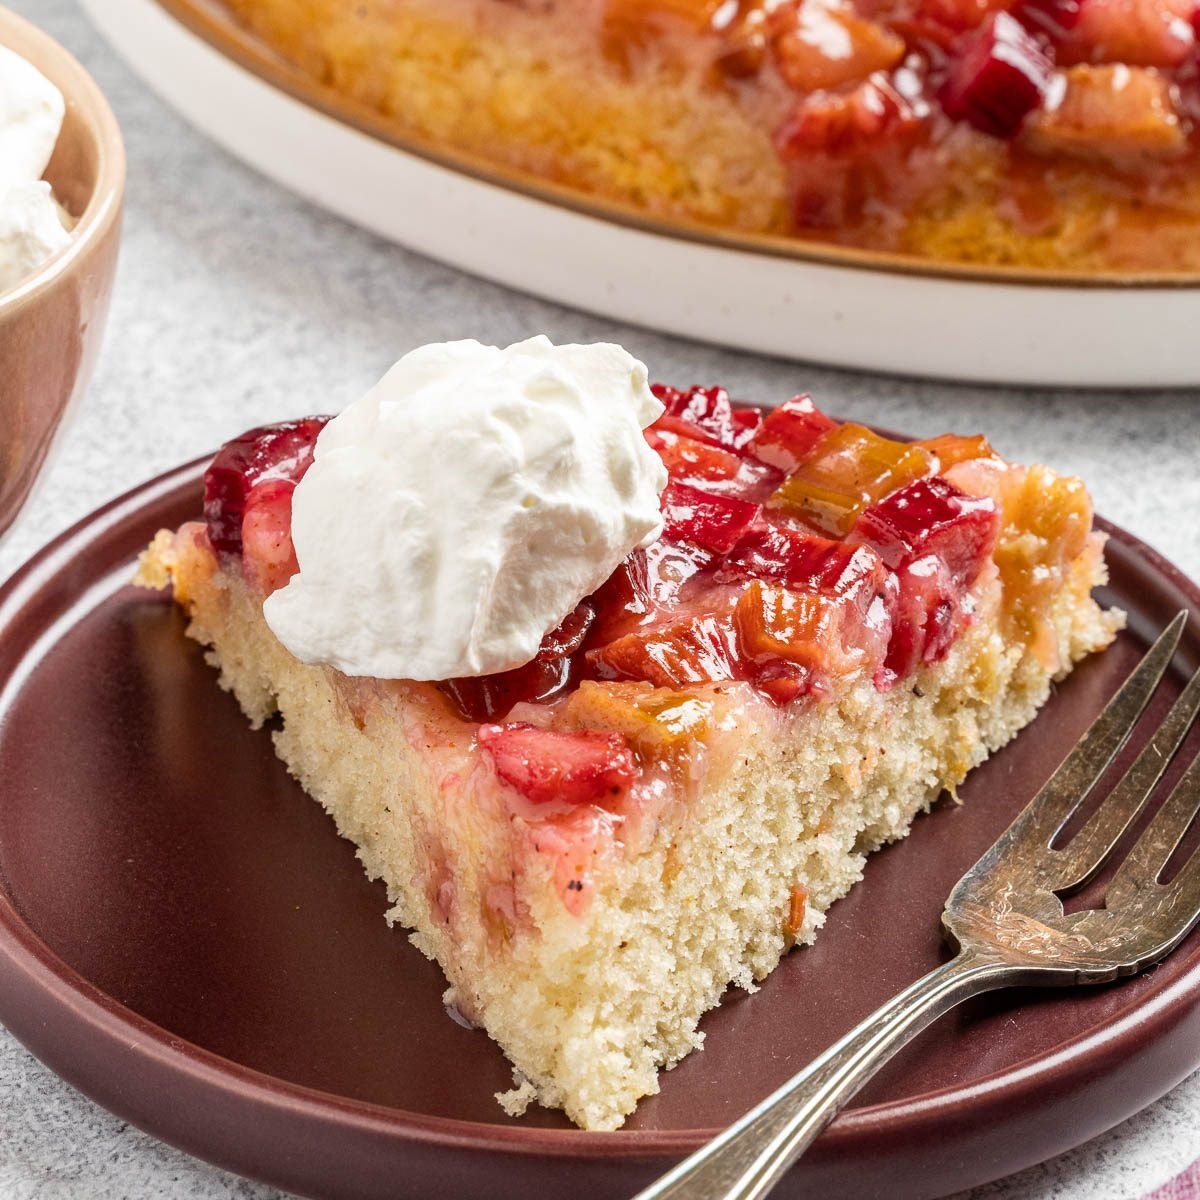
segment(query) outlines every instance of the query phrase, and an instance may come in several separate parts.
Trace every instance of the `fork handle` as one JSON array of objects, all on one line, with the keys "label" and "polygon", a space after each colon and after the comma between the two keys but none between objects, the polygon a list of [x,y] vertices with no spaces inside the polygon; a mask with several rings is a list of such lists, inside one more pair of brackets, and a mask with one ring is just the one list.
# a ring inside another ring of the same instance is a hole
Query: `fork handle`
[{"label": "fork handle", "polygon": [[860,1088],[892,1056],[933,1021],[963,1000],[1012,981],[1012,967],[968,950],[940,966],[894,997],[750,1112],[634,1198],[638,1200],[755,1200],[768,1194],[789,1167]]}]

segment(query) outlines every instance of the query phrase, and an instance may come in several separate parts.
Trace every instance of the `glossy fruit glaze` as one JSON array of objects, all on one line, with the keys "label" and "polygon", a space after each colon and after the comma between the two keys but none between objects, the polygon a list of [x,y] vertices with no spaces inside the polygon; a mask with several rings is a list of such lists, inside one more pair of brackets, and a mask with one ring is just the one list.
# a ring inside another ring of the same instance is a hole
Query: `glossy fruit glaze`
[{"label": "glossy fruit glaze", "polygon": [[[969,496],[938,473],[943,462],[993,455],[985,440],[949,438],[932,444],[891,441],[860,425],[834,423],[802,395],[766,415],[754,408],[734,408],[723,388],[694,388],[685,392],[660,386],[655,389],[668,410],[645,434],[668,467],[669,483],[662,495],[663,535],[649,548],[636,550],[545,639],[534,661],[501,675],[451,680],[439,685],[465,719],[488,722],[505,717],[517,702],[550,702],[584,679],[644,681],[662,689],[733,680],[748,682],[779,706],[829,692],[842,680],[866,676],[884,689],[919,665],[940,659],[971,614],[968,592],[993,550],[1000,518],[992,498]],[[220,555],[241,555],[247,580],[266,595],[298,570],[290,537],[291,493],[309,465],[322,418],[255,430],[225,445],[207,472],[205,512],[210,541]]]}]

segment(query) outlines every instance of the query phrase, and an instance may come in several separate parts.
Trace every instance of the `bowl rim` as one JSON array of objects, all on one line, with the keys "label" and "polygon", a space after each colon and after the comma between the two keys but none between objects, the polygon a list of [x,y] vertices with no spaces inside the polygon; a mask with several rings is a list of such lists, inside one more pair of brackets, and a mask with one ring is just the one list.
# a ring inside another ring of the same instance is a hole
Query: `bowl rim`
[{"label": "bowl rim", "polygon": [[33,64],[60,89],[69,108],[74,107],[88,127],[97,147],[96,179],[89,198],[73,229],[68,244],[55,253],[35,272],[7,291],[0,291],[0,320],[53,289],[108,231],[119,216],[123,203],[126,174],[126,155],[120,127],[104,93],[80,62],[60,43],[27,20],[0,5],[0,44],[27,59],[33,54],[39,60]]},{"label": "bowl rim", "polygon": [[660,217],[627,202],[603,197],[489,160],[481,155],[443,145],[432,138],[403,129],[398,122],[334,89],[291,63],[236,20],[220,0],[151,0],[157,7],[209,47],[264,82],[323,115],[412,156],[493,186],[615,225],[675,240],[765,257],[854,270],[953,281],[1027,287],[1114,290],[1118,291],[1200,289],[1200,272],[1164,271],[1069,271],[1018,265],[991,265],[932,260],[897,252],[872,250],[721,227],[693,219]]}]

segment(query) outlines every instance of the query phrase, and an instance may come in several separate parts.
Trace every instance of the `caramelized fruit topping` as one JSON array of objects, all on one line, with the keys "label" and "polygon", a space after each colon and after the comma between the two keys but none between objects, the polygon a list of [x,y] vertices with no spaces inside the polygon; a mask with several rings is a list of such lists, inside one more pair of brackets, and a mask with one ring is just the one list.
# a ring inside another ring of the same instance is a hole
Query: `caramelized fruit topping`
[{"label": "caramelized fruit topping", "polygon": [[750,443],[750,450],[756,457],[785,471],[792,471],[809,456],[822,436],[836,427],[836,423],[816,408],[808,395],[799,395],[781,405],[766,416]]},{"label": "caramelized fruit topping", "polygon": [[898,584],[892,635],[884,668],[891,675],[900,678],[921,664],[936,661],[944,655],[971,614],[963,602],[967,589],[975,581],[995,546],[1000,521],[992,499],[969,497],[943,478],[937,477],[912,483],[866,511],[859,519],[851,536],[872,546],[895,574]]},{"label": "caramelized fruit topping", "polygon": [[664,536],[674,541],[685,541],[704,549],[724,554],[733,549],[759,515],[762,506],[726,495],[716,495],[682,483],[671,482],[662,494],[661,501],[664,518]]},{"label": "caramelized fruit topping", "polygon": [[646,431],[646,438],[651,447],[658,453],[672,479],[707,481],[732,479],[737,475],[741,462],[737,454],[673,429],[663,428],[661,421]]},{"label": "caramelized fruit topping", "polygon": [[731,623],[727,617],[705,614],[687,617],[669,624],[619,637],[606,645],[586,652],[589,664],[599,678],[645,680],[659,687],[672,688],[738,678],[735,666],[737,655]]},{"label": "caramelized fruit topping", "polygon": [[720,387],[696,387],[683,391],[656,383],[651,390],[667,409],[657,425],[729,449],[739,450],[752,439],[762,421],[761,413],[755,408],[734,409],[727,391]]},{"label": "caramelized fruit topping", "polygon": [[858,424],[845,424],[824,434],[809,457],[800,464],[771,498],[771,505],[817,529],[840,537],[846,535],[861,512],[896,489],[931,472],[932,456],[919,446],[887,439]]},{"label": "caramelized fruit topping", "polygon": [[845,675],[861,665],[863,654],[846,645],[842,628],[847,612],[846,604],[820,592],[798,592],[753,581],[742,595],[735,608],[734,620],[741,652],[754,663],[779,658],[805,667],[812,675]]},{"label": "caramelized fruit topping", "polygon": [[246,497],[241,532],[245,572],[252,585],[266,596],[284,586],[299,569],[291,534],[292,494],[296,485],[292,479],[267,478],[254,485]]},{"label": "caramelized fruit topping", "polygon": [[689,750],[707,734],[712,721],[713,703],[690,694],[657,687],[643,681],[598,681],[584,680],[567,700],[564,709],[564,720],[569,728],[612,730],[624,736],[640,757],[655,761],[670,761]]},{"label": "caramelized fruit topping", "polygon": [[[502,674],[445,681],[438,686],[456,710],[471,721],[503,721],[520,702],[561,703],[557,722],[582,731],[617,730],[619,743],[586,737],[563,745],[566,776],[551,778],[562,733],[520,724],[487,725],[479,740],[491,752],[500,775],[535,803],[549,794],[577,797],[628,786],[632,745],[644,759],[668,757],[698,737],[711,716],[711,701],[679,691],[699,685],[744,681],[781,706],[857,674],[883,687],[944,655],[973,612],[970,590],[994,552],[1016,625],[1034,630],[1048,579],[1083,550],[1090,527],[1090,505],[1078,482],[1034,473],[1022,485],[983,438],[948,435],[913,444],[883,438],[860,424],[839,425],[800,395],[768,414],[734,408],[723,388],[671,389],[654,388],[668,411],[646,434],[671,470],[663,496],[664,534],[650,547],[636,550],[544,640],[534,661]],[[289,532],[292,491],[309,463],[322,418],[252,431],[225,447],[207,474],[206,509],[213,546],[221,553],[243,548],[246,578],[264,595],[282,585],[297,569]],[[947,470],[985,498],[969,495],[938,473]],[[1003,501],[1005,533],[997,544],[999,502]]]},{"label": "caramelized fruit topping", "polygon": [[923,440],[916,443],[934,455],[937,461],[939,473],[943,473],[961,462],[979,459],[993,459],[999,457],[984,435],[968,436],[947,434]]},{"label": "caramelized fruit topping", "polygon": [[534,702],[550,700],[577,681],[578,673],[575,656],[581,648],[596,618],[595,609],[584,601],[554,630],[545,636],[534,661],[509,671],[490,675],[447,680],[438,685],[462,714],[471,720],[486,721],[504,717],[518,702]]},{"label": "caramelized fruit topping", "polygon": [[1017,133],[1028,114],[1040,104],[1048,89],[1053,72],[1053,63],[1032,35],[1009,13],[1001,11],[992,15],[978,31],[965,41],[938,95],[947,114],[956,120],[965,120],[981,131],[1002,138],[1009,138]]},{"label": "caramelized fruit topping", "polygon": [[256,428],[225,444],[215,457],[205,474],[204,512],[210,540],[220,555],[241,553],[243,521],[249,494],[256,485],[267,480],[288,480],[294,485],[311,465],[314,443],[329,417],[313,417],[305,419]]}]

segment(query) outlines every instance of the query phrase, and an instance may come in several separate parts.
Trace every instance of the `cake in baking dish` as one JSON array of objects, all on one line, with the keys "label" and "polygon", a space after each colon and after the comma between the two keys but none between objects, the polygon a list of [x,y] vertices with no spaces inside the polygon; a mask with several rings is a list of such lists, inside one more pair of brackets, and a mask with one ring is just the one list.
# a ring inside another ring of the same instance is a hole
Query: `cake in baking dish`
[{"label": "cake in baking dish", "polygon": [[255,725],[279,715],[275,743],[281,760],[356,846],[367,873],[387,883],[393,920],[446,972],[451,1003],[493,1037],[514,1065],[515,1087],[499,1100],[513,1114],[535,1099],[589,1129],[614,1129],[659,1083],[659,1072],[701,1045],[700,1020],[731,984],[753,989],[794,945],[812,942],[830,905],[857,883],[868,852],[907,833],[917,815],[1032,719],[1055,681],[1112,639],[1119,620],[1091,598],[1105,567],[1087,493],[1079,480],[1005,461],[982,437],[946,436],[908,443],[828,418],[803,395],[769,412],[732,405],[722,388],[657,389],[664,411],[644,434],[666,468],[661,537],[635,549],[543,639],[532,660],[501,673],[425,681],[355,675],[295,657],[264,620],[264,601],[296,575],[291,503],[325,421],[317,418],[254,430],[224,446],[207,471],[205,519],[159,534],[142,559],[139,581],[173,589],[209,659]]},{"label": "cake in baking dish", "polygon": [[384,117],[399,133],[612,200],[656,216],[941,260],[1089,271],[1200,271],[1200,163],[1195,123],[1200,107],[1197,0],[358,0],[220,0],[233,17],[305,77]]}]

